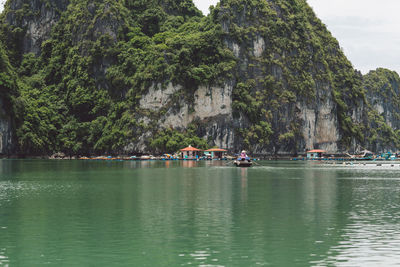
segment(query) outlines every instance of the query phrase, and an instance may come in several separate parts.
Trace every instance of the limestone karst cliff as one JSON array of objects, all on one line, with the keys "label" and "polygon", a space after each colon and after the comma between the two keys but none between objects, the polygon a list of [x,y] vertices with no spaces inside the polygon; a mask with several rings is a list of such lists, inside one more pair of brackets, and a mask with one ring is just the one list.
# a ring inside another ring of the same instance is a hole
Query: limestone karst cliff
[{"label": "limestone karst cliff", "polygon": [[[173,152],[182,146],[191,144],[202,147],[219,146],[234,152],[246,148],[256,154],[293,154],[314,148],[322,148],[330,152],[351,151],[367,148],[378,150],[397,149],[398,109],[390,99],[397,99],[396,87],[388,93],[382,93],[388,86],[371,86],[371,74],[364,77],[354,69],[341,50],[339,44],[304,0],[240,0],[222,0],[205,18],[190,0],[126,1],[64,0],[47,1],[8,0],[1,18],[2,22],[0,36],[18,80],[18,87],[14,105],[20,105],[13,116],[17,152],[28,154],[49,154],[59,150],[71,154]],[[381,83],[392,84],[389,78]]]},{"label": "limestone karst cliff", "polygon": [[373,151],[396,151],[400,144],[399,134],[400,128],[400,100],[399,96],[400,82],[400,77],[396,72],[385,69],[379,68],[377,70],[371,71],[363,77],[363,86],[366,92],[366,97],[367,109],[365,112],[368,116],[368,131],[366,143]]},{"label": "limestone karst cliff", "polygon": [[53,1],[32,0],[34,1],[8,1],[4,21],[8,24],[19,28],[21,31],[17,33],[19,40],[17,47],[22,54],[32,52],[36,54],[39,54],[41,50],[41,46],[42,42],[50,38],[50,35],[53,27],[59,20],[62,12],[66,10],[69,3],[69,0]]},{"label": "limestone karst cliff", "polygon": [[16,77],[5,50],[0,43],[0,155],[10,155],[13,151],[15,143],[15,130],[13,122],[15,121],[15,112],[14,107],[16,104],[14,100],[17,94]]}]

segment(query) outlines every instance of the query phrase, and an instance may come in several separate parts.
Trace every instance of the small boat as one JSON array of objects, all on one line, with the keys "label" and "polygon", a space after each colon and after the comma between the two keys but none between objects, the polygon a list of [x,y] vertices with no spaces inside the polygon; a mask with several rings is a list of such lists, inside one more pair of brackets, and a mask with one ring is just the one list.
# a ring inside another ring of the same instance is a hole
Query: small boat
[{"label": "small boat", "polygon": [[251,167],[253,163],[252,164],[251,160],[238,160],[238,159],[234,161],[234,165],[238,167]]}]

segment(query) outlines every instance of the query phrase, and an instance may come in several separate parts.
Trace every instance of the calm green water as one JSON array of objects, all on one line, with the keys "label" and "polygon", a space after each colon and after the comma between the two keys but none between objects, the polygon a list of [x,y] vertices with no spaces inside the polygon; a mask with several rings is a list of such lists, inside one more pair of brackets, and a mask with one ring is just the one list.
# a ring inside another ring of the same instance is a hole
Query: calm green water
[{"label": "calm green water", "polygon": [[227,166],[225,162],[124,162],[1,160],[0,165],[0,266],[286,266],[400,266],[400,166],[338,166],[299,162],[260,162],[261,166],[245,169]]}]

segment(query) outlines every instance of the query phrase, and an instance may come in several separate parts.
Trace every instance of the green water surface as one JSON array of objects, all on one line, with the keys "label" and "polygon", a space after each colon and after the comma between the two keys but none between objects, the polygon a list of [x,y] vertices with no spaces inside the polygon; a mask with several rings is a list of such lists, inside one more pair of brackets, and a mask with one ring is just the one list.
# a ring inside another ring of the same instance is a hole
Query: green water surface
[{"label": "green water surface", "polygon": [[0,160],[0,266],[378,266],[400,266],[400,165],[383,164],[383,166],[369,165],[336,165],[313,162],[263,162],[249,169],[235,167],[223,161],[207,162],[159,161],[135,162],[11,160]]}]

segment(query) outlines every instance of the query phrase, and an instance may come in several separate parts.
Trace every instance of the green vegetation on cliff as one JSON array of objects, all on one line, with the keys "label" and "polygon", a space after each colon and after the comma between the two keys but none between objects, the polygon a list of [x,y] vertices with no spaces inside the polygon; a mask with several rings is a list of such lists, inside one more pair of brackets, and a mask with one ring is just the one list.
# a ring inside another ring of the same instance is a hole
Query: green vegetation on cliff
[{"label": "green vegetation on cliff", "polygon": [[366,124],[369,130],[368,132],[366,141],[372,149],[376,151],[394,148],[400,148],[400,78],[397,73],[386,69],[380,68],[365,75],[364,74],[363,85],[366,91],[368,102],[368,116]]},{"label": "green vegetation on cliff", "polygon": [[21,104],[17,99],[19,93],[17,84],[18,78],[15,72],[15,70],[10,63],[8,55],[6,50],[0,41],[0,154],[10,154],[14,152],[15,147],[13,146],[15,142],[14,126],[14,122],[17,115],[17,111]]},{"label": "green vegetation on cliff", "polygon": [[[138,122],[138,100],[151,86],[158,83],[166,85],[170,82],[183,85],[188,89],[195,90],[199,84],[213,84],[218,82],[217,77],[227,74],[234,64],[230,51],[223,47],[219,37],[220,27],[211,23],[210,19],[202,16],[200,12],[191,1],[166,1],[161,4],[157,1],[71,1],[67,11],[62,13],[60,20],[54,26],[50,38],[42,43],[40,55],[22,54],[15,36],[16,43],[10,41],[10,32],[26,32],[25,28],[14,25],[3,26],[2,39],[7,43],[19,76],[20,101],[24,108],[19,111],[19,119],[17,129],[20,151],[29,154],[47,154],[56,151],[64,151],[70,154],[87,153],[121,152],[122,148],[139,136],[142,131],[149,130]],[[24,4],[21,10],[5,10],[16,16],[29,10]]]},{"label": "green vegetation on cliff", "polygon": [[17,77],[15,72],[9,61],[7,53],[2,44],[0,42],[0,99],[2,100],[5,110],[9,111],[11,110],[14,114],[14,111],[12,111],[15,98],[18,94],[17,83]]}]

